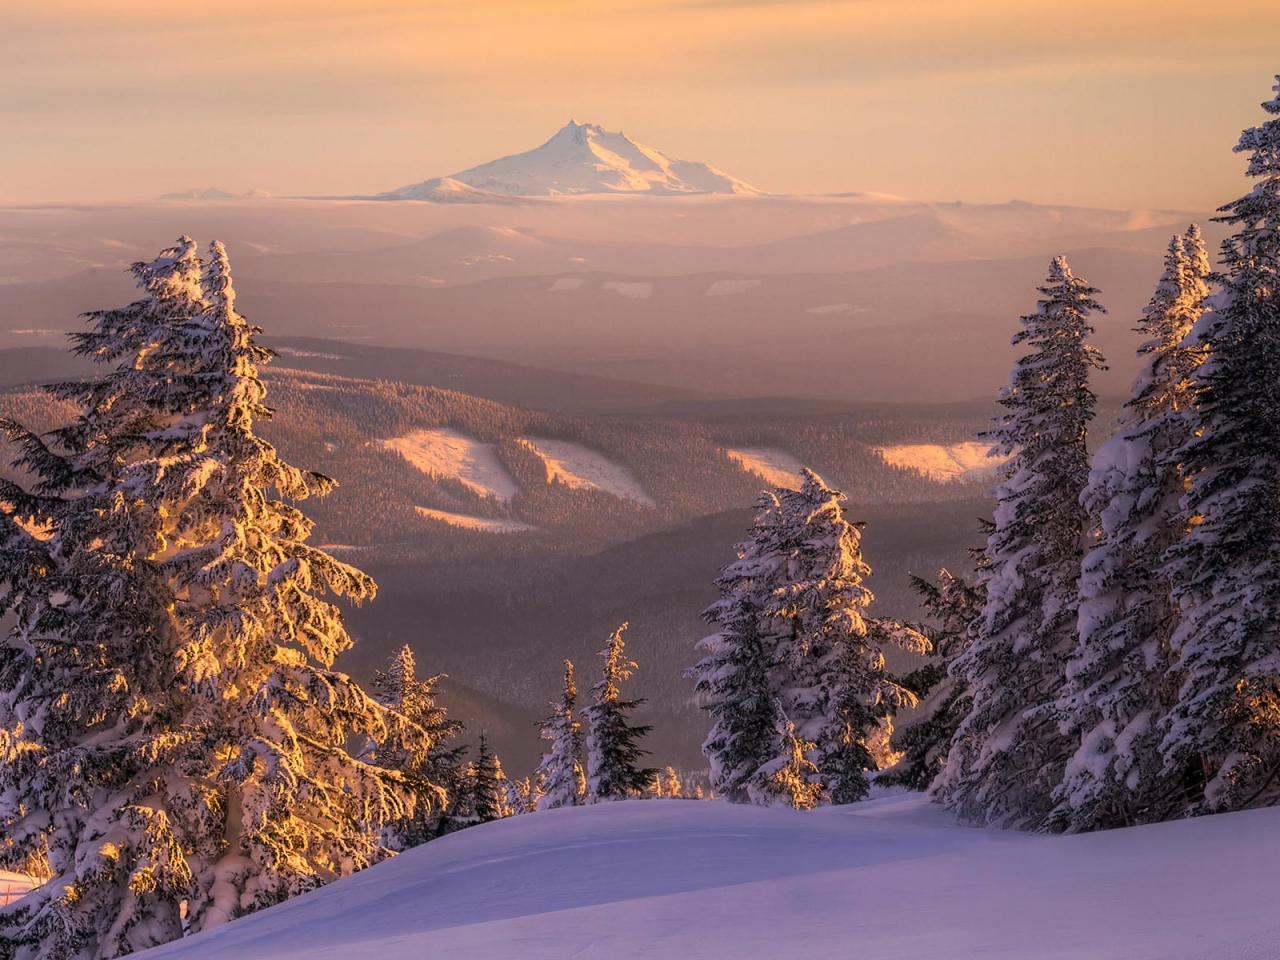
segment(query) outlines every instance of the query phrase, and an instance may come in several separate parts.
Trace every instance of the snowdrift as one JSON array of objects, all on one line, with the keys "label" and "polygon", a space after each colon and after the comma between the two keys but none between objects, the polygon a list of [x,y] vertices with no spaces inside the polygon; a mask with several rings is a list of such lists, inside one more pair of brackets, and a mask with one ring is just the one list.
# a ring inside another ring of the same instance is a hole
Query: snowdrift
[{"label": "snowdrift", "polygon": [[285,958],[411,960],[424,957],[507,958],[698,958],[859,957],[868,960],[961,960],[980,957],[1031,960],[1273,960],[1280,942],[1280,916],[1274,909],[1274,864],[1280,853],[1280,810],[1265,810],[1079,836],[1052,837],[962,828],[918,795],[903,795],[806,814],[695,801],[645,800],[540,813],[475,828],[424,846],[349,879],[209,933],[139,955],[149,960],[281,960]]}]

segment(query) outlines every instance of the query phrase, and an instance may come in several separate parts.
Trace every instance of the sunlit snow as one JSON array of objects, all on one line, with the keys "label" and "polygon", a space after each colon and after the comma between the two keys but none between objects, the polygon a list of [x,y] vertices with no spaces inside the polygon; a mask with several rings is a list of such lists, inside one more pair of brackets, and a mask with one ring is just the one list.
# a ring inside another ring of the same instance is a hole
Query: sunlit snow
[{"label": "sunlit snow", "polygon": [[572,488],[596,489],[647,506],[654,506],[654,502],[644,490],[629,470],[588,447],[567,440],[537,437],[524,438],[524,443],[544,461],[550,480],[561,482]]},{"label": "sunlit snow", "polygon": [[770,486],[792,489],[800,489],[803,464],[791,454],[774,448],[737,448],[725,450],[726,454],[744,470],[757,476],[766,481]]},{"label": "sunlit snow", "polygon": [[903,444],[877,448],[884,460],[892,465],[914,470],[932,479],[945,482],[978,477],[991,474],[1003,459],[988,456],[990,445],[982,442],[967,441],[953,444]]},{"label": "sunlit snow", "polygon": [[519,490],[501,462],[493,444],[484,443],[450,428],[415,429],[404,436],[380,441],[383,447],[401,454],[411,465],[428,475],[455,479],[479,494],[508,502]]}]

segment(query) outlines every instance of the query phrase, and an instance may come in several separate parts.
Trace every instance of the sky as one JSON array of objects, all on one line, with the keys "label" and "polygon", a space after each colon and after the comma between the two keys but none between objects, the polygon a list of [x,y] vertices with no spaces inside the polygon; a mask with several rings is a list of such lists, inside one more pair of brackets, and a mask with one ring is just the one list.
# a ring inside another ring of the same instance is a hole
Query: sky
[{"label": "sky", "polygon": [[1280,5],[1271,0],[1240,0],[1229,6],[1186,0],[617,0],[240,0],[181,5],[156,0],[0,0],[0,203],[127,202],[194,187],[257,188],[279,195],[368,194],[451,172],[541,144],[571,117],[616,129],[676,157],[708,162],[769,192],[878,191],[925,200],[1004,201],[1205,210],[1242,193],[1243,160],[1230,152],[1240,129],[1258,121],[1280,63]]}]

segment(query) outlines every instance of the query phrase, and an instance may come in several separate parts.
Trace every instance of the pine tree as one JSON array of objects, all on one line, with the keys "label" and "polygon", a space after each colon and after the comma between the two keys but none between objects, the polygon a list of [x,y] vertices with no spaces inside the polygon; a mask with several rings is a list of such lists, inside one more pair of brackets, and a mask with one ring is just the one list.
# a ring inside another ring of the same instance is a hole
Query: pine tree
[{"label": "pine tree", "polygon": [[1205,357],[1194,376],[1187,439],[1175,455],[1188,477],[1182,508],[1190,519],[1188,534],[1169,549],[1169,568],[1180,618],[1170,645],[1181,682],[1161,747],[1167,772],[1198,768],[1205,783],[1202,802],[1190,809],[1226,810],[1275,801],[1280,795],[1280,512],[1280,230],[1280,76],[1276,76],[1276,96],[1262,106],[1272,118],[1243,132],[1236,150],[1251,154],[1247,173],[1258,180],[1248,194],[1223,207],[1221,220],[1234,225],[1237,232],[1223,244],[1216,281],[1221,289],[1191,335]]},{"label": "pine tree", "polygon": [[698,643],[704,658],[687,671],[702,709],[710,715],[712,725],[701,749],[708,761],[710,782],[717,793],[732,802],[749,802],[748,788],[758,768],[782,754],[774,702],[777,694],[772,677],[776,659],[768,613],[771,608],[770,583],[776,578],[784,560],[772,531],[780,519],[780,503],[776,494],[768,491],[761,496],[751,535],[736,547],[737,559],[726,567],[716,582],[722,597],[702,614],[705,620],[719,629]]},{"label": "pine tree", "polygon": [[537,803],[538,811],[584,803],[586,786],[582,760],[582,744],[581,723],[576,714],[577,692],[572,661],[564,660],[564,685],[560,700],[552,704],[553,714],[542,724],[541,738],[550,742],[550,749],[542,756],[537,772],[542,784],[542,794]]},{"label": "pine tree", "polygon": [[1182,771],[1162,777],[1158,745],[1163,733],[1160,725],[1178,683],[1170,665],[1170,640],[1178,615],[1164,553],[1182,537],[1188,523],[1180,504],[1185,480],[1175,453],[1189,438],[1190,383],[1203,354],[1186,338],[1205,310],[1207,261],[1194,224],[1185,237],[1175,236],[1170,242],[1161,279],[1137,329],[1146,337],[1138,353],[1146,358],[1115,434],[1097,450],[1082,501],[1097,528],[1081,570],[1077,646],[1066,668],[1067,685],[1057,704],[1064,730],[1080,742],[1057,790],[1053,826],[1071,831],[1127,825],[1139,820],[1163,819],[1177,802]]},{"label": "pine tree", "polygon": [[463,765],[457,787],[450,798],[446,816],[450,831],[458,831],[478,824],[476,787],[478,776],[478,767],[476,761],[469,761]]},{"label": "pine tree", "polygon": [[779,739],[783,746],[782,754],[757,770],[750,786],[751,802],[758,805],[786,805],[797,810],[809,810],[816,806],[822,797],[823,787],[817,767],[810,758],[816,750],[816,745],[799,737],[794,724],[783,718],[779,707]]},{"label": "pine tree", "polygon": [[513,807],[517,813],[532,813],[538,809],[538,804],[545,792],[543,786],[543,777],[536,773],[534,776],[526,776],[512,782],[514,796]]},{"label": "pine tree", "polygon": [[44,437],[4,424],[23,451],[20,464],[37,478],[31,492],[7,484],[3,494],[15,522],[46,531],[37,548],[19,544],[27,560],[2,570],[16,623],[0,645],[0,830],[4,865],[43,857],[51,878],[0,918],[0,941],[8,955],[31,960],[115,957],[215,925],[362,867],[383,855],[378,827],[405,812],[412,800],[398,775],[360,762],[346,748],[351,738],[380,737],[403,719],[380,707],[330,664],[351,644],[337,608],[320,596],[373,597],[373,580],[305,543],[312,525],[289,501],[327,493],[334,481],[290,467],[252,428],[269,413],[256,367],[270,358],[237,310],[226,253],[216,242],[203,264],[188,237],[154,261],[133,267],[144,297],[126,307],[88,314],[93,329],[75,335],[76,351],[115,368],[99,377],[51,387],[52,394],[81,408],[74,422]]},{"label": "pine tree", "polygon": [[515,812],[509,801],[508,783],[499,758],[489,747],[486,735],[482,733],[479,738],[472,791],[475,816],[478,822],[483,823],[512,816]]},{"label": "pine tree", "polygon": [[647,753],[637,744],[652,728],[648,725],[639,725],[629,722],[629,714],[646,701],[641,699],[623,700],[620,687],[637,669],[637,663],[626,658],[623,635],[629,624],[624,623],[611,634],[600,654],[604,664],[601,679],[592,687],[592,702],[584,712],[589,728],[587,740],[587,796],[590,803],[622,799],[641,793],[657,771],[637,766],[637,761]]},{"label": "pine tree", "polygon": [[878,768],[868,741],[883,736],[893,712],[916,701],[913,694],[891,676],[884,665],[883,648],[890,644],[923,653],[928,641],[907,625],[863,615],[873,598],[862,579],[870,572],[861,555],[859,528],[843,518],[842,494],[829,488],[816,473],[806,470],[800,489],[768,492],[762,496],[750,536],[737,546],[737,559],[726,568],[717,582],[722,596],[703,616],[721,629],[698,645],[708,655],[689,672],[714,725],[702,749],[710,761],[712,786],[718,794],[737,802],[750,800],[757,771],[767,765],[787,764],[790,745],[782,740],[778,709],[795,725],[798,738],[815,744],[813,758],[829,801],[842,804],[864,798],[869,788],[867,773]]},{"label": "pine tree", "polygon": [[888,673],[882,649],[890,644],[919,653],[927,652],[927,641],[913,629],[890,620],[865,617],[864,612],[874,598],[863,579],[871,572],[861,555],[859,527],[844,519],[841,493],[828,487],[816,473],[805,469],[800,489],[781,492],[783,550],[788,560],[771,593],[777,660],[783,675],[779,697],[784,715],[795,725],[799,738],[816,743],[815,760],[828,802],[848,803],[863,799],[870,788],[867,773],[878,768],[867,743],[899,708],[915,705],[915,696]]},{"label": "pine tree", "polygon": [[972,645],[953,663],[953,673],[971,692],[973,705],[958,730],[943,771],[934,786],[934,795],[968,822],[1007,825],[1039,825],[1045,818],[1071,746],[1059,730],[1051,706],[1063,681],[1065,659],[1074,646],[1078,580],[1087,518],[1078,500],[1088,478],[1086,434],[1096,400],[1088,385],[1090,371],[1103,368],[1098,352],[1088,344],[1091,314],[1102,310],[1093,287],[1073,275],[1064,257],[1054,258],[1036,312],[1025,317],[1012,343],[1031,348],[1014,366],[1010,382],[999,398],[1005,411],[986,435],[996,453],[1011,457],[1001,468],[993,527],[986,546],[985,600]]},{"label": "pine tree", "polygon": [[669,798],[682,798],[686,795],[684,785],[679,773],[671,766],[667,766],[661,775],[663,784],[663,794]]},{"label": "pine tree", "polygon": [[437,687],[444,674],[419,679],[413,650],[406,644],[390,658],[386,667],[375,674],[372,685],[377,701],[407,719],[414,726],[390,731],[384,741],[373,745],[369,755],[375,764],[400,772],[419,798],[414,813],[387,827],[393,846],[400,851],[413,847],[450,831],[448,812],[450,799],[461,787],[464,747],[450,744],[464,729],[462,722],[449,718],[445,709],[436,702]]},{"label": "pine tree", "polygon": [[919,716],[900,733],[895,742],[902,755],[895,766],[878,777],[876,783],[905,786],[915,790],[926,790],[942,769],[956,731],[972,705],[966,686],[949,675],[950,664],[969,646],[970,630],[982,606],[983,597],[981,588],[943,569],[939,570],[936,583],[912,575],[912,585],[932,622],[919,628],[932,644],[932,655],[926,664],[902,678],[902,683],[921,700]]}]

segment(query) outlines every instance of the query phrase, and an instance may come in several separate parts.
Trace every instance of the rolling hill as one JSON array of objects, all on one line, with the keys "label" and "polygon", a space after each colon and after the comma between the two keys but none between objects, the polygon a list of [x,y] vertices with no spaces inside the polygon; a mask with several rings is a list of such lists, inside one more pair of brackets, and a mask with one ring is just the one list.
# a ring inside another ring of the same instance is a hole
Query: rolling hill
[{"label": "rolling hill", "polygon": [[1065,837],[963,828],[919,795],[898,795],[808,813],[683,800],[638,800],[548,811],[487,824],[418,847],[353,877],[201,935],[139,954],[143,960],[340,960],[370,952],[386,960],[441,956],[472,960],[669,957],[744,960],[795,956],[858,956],[884,960],[1271,960],[1280,928],[1271,900],[1273,864],[1280,851],[1280,812],[1268,809]]}]

